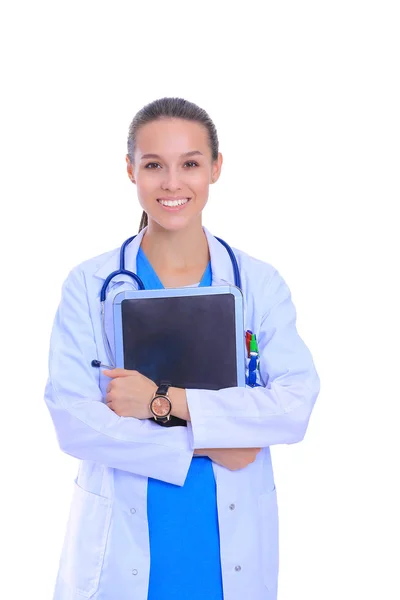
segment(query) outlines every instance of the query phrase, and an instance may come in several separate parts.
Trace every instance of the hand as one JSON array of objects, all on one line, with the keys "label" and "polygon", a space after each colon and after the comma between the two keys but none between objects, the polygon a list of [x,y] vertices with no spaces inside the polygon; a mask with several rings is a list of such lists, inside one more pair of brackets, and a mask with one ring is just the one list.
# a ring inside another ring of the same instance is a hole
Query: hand
[{"label": "hand", "polygon": [[149,407],[150,402],[156,390],[158,389],[155,383],[143,375],[136,371],[118,368],[110,370],[104,370],[103,373],[112,379],[107,388],[106,402],[108,407],[120,416],[127,417],[134,417],[138,419],[145,419],[153,417]]},{"label": "hand", "polygon": [[204,456],[208,456],[212,461],[227,468],[232,471],[238,470],[243,468],[254,462],[258,453],[260,452],[261,448],[219,448],[215,449],[203,449],[195,450],[195,454],[199,454]]}]

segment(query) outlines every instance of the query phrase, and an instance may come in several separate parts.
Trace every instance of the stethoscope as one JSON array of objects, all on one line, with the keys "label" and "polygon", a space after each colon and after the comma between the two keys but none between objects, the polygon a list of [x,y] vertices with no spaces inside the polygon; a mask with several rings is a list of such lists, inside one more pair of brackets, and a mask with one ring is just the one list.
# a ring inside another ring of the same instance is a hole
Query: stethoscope
[{"label": "stethoscope", "polygon": [[[125,253],[127,246],[136,238],[136,234],[125,241],[122,245],[120,251],[120,268],[108,275],[101,289],[100,296],[101,310],[102,332],[103,339],[110,365],[105,365],[95,358],[91,363],[92,367],[104,367],[110,369],[116,368],[112,355],[110,344],[106,333],[105,324],[105,302],[107,289],[112,279],[119,275],[126,275],[136,282],[140,291],[145,289],[144,283],[136,273],[125,269]],[[224,241],[217,237],[216,238],[226,249],[231,260],[234,273],[235,286],[241,290],[241,280],[239,268],[235,255],[231,247]]]}]

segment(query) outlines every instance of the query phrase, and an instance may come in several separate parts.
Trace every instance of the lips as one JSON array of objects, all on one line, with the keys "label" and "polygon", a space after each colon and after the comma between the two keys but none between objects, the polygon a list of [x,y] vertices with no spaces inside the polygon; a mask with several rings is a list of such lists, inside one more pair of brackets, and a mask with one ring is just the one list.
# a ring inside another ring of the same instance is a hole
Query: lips
[{"label": "lips", "polygon": [[176,208],[184,206],[190,201],[190,198],[186,197],[173,198],[169,198],[163,197],[165,198],[161,198],[157,199],[158,203],[167,208]]}]

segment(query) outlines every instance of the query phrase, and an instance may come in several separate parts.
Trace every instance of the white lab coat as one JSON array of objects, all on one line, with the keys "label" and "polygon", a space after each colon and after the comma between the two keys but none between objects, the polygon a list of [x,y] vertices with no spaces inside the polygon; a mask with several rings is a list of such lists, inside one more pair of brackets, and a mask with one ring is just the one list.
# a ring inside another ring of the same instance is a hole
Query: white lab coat
[{"label": "white lab coat", "polygon": [[[55,587],[54,600],[147,600],[150,562],[147,514],[147,477],[155,478],[180,486],[184,484],[195,448],[263,447],[255,462],[238,471],[232,471],[213,463],[217,490],[224,600],[275,600],[277,596],[278,562],[278,517],[276,493],[269,446],[303,440],[320,385],[311,354],[296,331],[296,313],[288,286],[275,268],[234,248],[241,274],[245,311],[245,328],[257,333],[260,355],[259,388],[230,388],[217,391],[186,390],[191,419],[187,427],[163,428],[151,421],[117,416],[104,402],[109,378],[90,365],[93,358],[108,362],[102,335],[99,296],[101,287],[108,274],[119,268],[119,248],[85,262],[73,269],[65,281],[51,336],[48,379],[45,396],[61,449],[80,460],[78,474],[73,484],[73,499]],[[234,284],[233,270],[227,250],[204,228],[209,244],[214,285]],[[106,303],[106,329],[113,348],[112,301],[116,293],[136,286],[129,277],[120,274],[109,286]],[[136,271],[136,256],[144,229],[126,249],[126,269]]]}]

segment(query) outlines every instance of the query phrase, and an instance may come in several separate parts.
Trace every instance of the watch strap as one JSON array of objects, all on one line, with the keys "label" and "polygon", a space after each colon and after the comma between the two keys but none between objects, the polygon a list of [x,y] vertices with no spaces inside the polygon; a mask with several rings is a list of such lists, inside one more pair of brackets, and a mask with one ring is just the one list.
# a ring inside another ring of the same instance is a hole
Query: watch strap
[{"label": "watch strap", "polygon": [[160,395],[165,396],[168,394],[168,390],[171,385],[171,382],[163,380],[164,381],[161,381],[159,386],[156,392],[156,395]]}]

